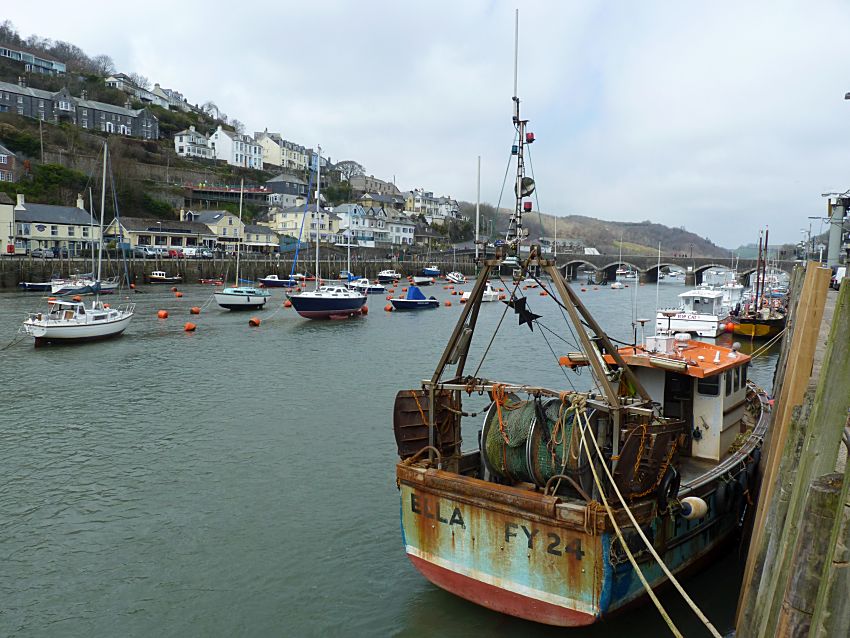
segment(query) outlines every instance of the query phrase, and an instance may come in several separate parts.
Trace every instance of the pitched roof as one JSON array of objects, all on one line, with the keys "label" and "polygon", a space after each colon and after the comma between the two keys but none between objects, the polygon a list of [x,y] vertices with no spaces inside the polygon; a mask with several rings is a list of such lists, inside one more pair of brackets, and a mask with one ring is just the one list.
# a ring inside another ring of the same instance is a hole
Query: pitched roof
[{"label": "pitched roof", "polygon": [[164,232],[188,234],[214,235],[213,231],[205,224],[195,221],[182,221],[169,219],[147,218],[121,217],[121,224],[125,230],[130,231],[145,232]]},{"label": "pitched roof", "polygon": [[0,145],[0,154],[3,154],[11,156],[15,156],[15,154],[1,144]]},{"label": "pitched roof", "polygon": [[205,224],[216,223],[226,216],[229,215],[236,217],[233,213],[225,210],[207,210],[198,212],[192,211],[187,211],[193,216],[196,222],[200,222]]},{"label": "pitched roof", "polygon": [[284,174],[281,174],[266,181],[266,183],[277,182],[285,182],[306,185],[307,183],[306,181],[296,176]]},{"label": "pitched roof", "polygon": [[256,224],[245,224],[245,233],[262,234],[269,236],[277,234],[271,229],[267,226]]},{"label": "pitched roof", "polygon": [[0,204],[5,204],[9,205],[14,204],[13,200],[4,192],[0,192]]},{"label": "pitched roof", "polygon": [[43,222],[56,224],[79,225],[88,225],[92,223],[92,217],[86,210],[71,206],[64,206],[32,203],[26,202],[21,209],[16,207],[14,213],[16,222]]},{"label": "pitched roof", "polygon": [[53,92],[27,87],[23,87],[17,84],[0,81],[0,89],[17,94],[29,95],[32,97],[43,99],[50,99],[52,100],[55,93]]}]

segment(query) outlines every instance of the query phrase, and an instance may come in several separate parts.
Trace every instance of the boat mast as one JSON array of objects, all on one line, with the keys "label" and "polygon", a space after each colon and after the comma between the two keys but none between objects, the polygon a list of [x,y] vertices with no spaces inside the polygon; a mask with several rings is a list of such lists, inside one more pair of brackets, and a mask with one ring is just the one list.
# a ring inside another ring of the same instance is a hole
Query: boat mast
[{"label": "boat mast", "polygon": [[320,237],[319,233],[320,211],[320,193],[321,185],[320,181],[321,177],[321,147],[319,144],[316,163],[317,167],[317,178],[316,201],[316,261],[315,284],[315,289],[318,290],[320,284],[319,267],[319,255]]},{"label": "boat mast", "polygon": [[90,222],[89,226],[90,234],[90,240],[89,244],[91,248],[92,269],[93,276],[96,270],[95,258],[95,254],[93,240],[94,236],[93,231],[93,219],[94,209],[92,189],[89,185],[89,194],[90,206],[89,210],[90,216]]},{"label": "boat mast", "polygon": [[102,185],[100,219],[100,237],[97,269],[96,278],[96,282],[100,283],[101,277],[101,267],[103,248],[103,228],[105,212],[106,172],[107,174],[107,154],[108,152],[107,141],[104,141],[103,158]]},{"label": "boat mast", "polygon": [[517,163],[515,191],[517,195],[514,214],[510,221],[506,237],[508,252],[503,264],[516,268],[518,265],[519,245],[523,237],[522,215],[523,211],[523,196],[532,194],[523,188],[524,166],[524,151],[526,140],[526,135],[525,131],[527,122],[520,119],[520,101],[518,97],[517,81],[518,73],[518,54],[519,12],[517,8],[515,16],[515,45],[514,68],[514,93],[512,99],[514,103],[514,112],[513,121],[518,133],[518,143],[516,147]]},{"label": "boat mast", "polygon": [[475,244],[475,263],[478,264],[479,254],[479,239],[480,217],[480,182],[481,160],[480,154],[477,159],[477,191],[476,206],[475,229],[474,246]]},{"label": "boat mast", "polygon": [[[237,241],[236,277],[235,287],[239,287],[240,252],[241,242],[241,236]],[[239,223],[241,227],[242,217],[243,198],[244,188],[244,178],[242,178],[240,185],[239,212]]]}]

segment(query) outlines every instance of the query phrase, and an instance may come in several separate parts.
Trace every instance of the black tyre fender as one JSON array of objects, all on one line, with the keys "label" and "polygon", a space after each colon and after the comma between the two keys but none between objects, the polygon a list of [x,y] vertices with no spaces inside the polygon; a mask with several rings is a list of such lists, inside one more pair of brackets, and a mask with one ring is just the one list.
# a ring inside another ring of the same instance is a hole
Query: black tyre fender
[{"label": "black tyre fender", "polygon": [[730,509],[731,499],[730,500],[731,493],[728,483],[721,479],[718,482],[715,490],[714,499],[714,506],[718,514],[725,514]]},{"label": "black tyre fender", "polygon": [[658,508],[658,512],[665,512],[668,508],[670,499],[675,498],[678,494],[681,481],[681,477],[677,470],[671,466],[666,471],[656,491]]}]

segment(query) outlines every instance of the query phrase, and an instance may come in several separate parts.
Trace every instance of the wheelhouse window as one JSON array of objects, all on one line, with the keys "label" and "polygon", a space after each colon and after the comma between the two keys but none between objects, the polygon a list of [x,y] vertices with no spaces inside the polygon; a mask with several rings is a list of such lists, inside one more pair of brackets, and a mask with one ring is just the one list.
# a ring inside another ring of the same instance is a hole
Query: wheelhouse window
[{"label": "wheelhouse window", "polygon": [[718,396],[720,392],[720,375],[716,375],[699,379],[698,378],[697,387],[697,392],[702,395],[709,396]]},{"label": "wheelhouse window", "polygon": [[741,368],[737,366],[734,370],[734,391],[738,391],[741,386]]},{"label": "wheelhouse window", "polygon": [[733,372],[730,370],[724,373],[725,381],[725,395],[729,397],[732,393],[733,383]]}]

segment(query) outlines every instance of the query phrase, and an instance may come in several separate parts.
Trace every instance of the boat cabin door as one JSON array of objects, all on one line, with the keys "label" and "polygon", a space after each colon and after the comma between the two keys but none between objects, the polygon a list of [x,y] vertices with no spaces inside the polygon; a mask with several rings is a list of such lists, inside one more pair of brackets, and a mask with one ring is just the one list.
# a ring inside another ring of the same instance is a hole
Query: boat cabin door
[{"label": "boat cabin door", "polygon": [[682,456],[691,456],[693,424],[693,381],[691,377],[674,372],[668,371],[665,376],[663,412],[665,417],[684,420],[685,431],[688,435],[685,445],[679,449]]}]

